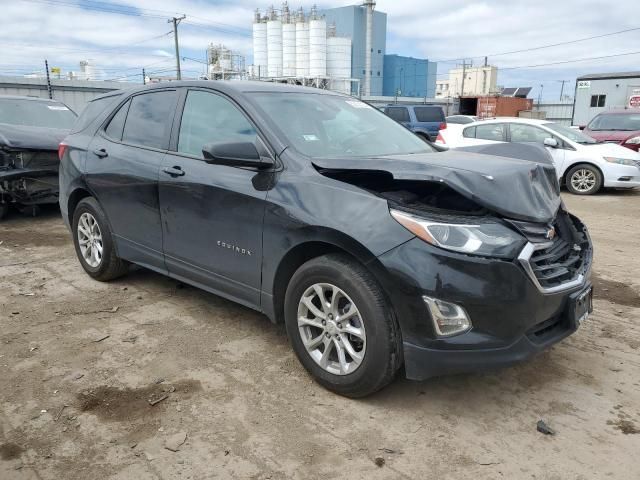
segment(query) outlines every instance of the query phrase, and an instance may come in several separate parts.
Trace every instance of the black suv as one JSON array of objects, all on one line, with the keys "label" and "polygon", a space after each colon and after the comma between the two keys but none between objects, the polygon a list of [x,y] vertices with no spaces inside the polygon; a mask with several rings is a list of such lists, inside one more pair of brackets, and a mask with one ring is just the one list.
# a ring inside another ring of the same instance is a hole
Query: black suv
[{"label": "black suv", "polygon": [[575,331],[591,309],[590,265],[593,252],[585,226],[563,208],[553,166],[538,163],[456,151],[440,153],[373,107],[349,97],[316,89],[256,82],[193,82],[162,84],[109,94],[92,101],[76,130],[61,145],[60,206],[73,238],[80,263],[89,275],[103,282],[124,274],[132,262],[263,312],[274,322],[284,321],[293,347],[300,361],[322,385],[348,397],[365,396],[388,384],[402,365],[411,380],[511,364],[546,348]]}]

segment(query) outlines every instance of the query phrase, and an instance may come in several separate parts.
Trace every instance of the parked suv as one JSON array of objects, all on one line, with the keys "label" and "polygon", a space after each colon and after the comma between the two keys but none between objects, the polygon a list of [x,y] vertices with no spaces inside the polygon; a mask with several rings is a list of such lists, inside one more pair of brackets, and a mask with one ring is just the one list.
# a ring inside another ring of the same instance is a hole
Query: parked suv
[{"label": "parked suv", "polygon": [[547,348],[575,331],[591,310],[591,245],[585,225],[564,209],[552,165],[455,151],[440,153],[374,108],[348,96],[310,88],[260,82],[195,81],[153,85],[107,95],[92,101],[95,118],[61,144],[60,204],[63,217],[71,230],[79,262],[90,277],[104,282],[125,274],[131,262],[261,311],[274,322],[284,322],[294,351],[305,368],[324,386],[345,396],[359,397],[372,393],[389,383],[403,364],[407,377],[414,379],[512,364]]},{"label": "parked suv", "polygon": [[440,130],[447,127],[444,113],[441,107],[421,104],[415,105],[402,105],[395,104],[384,107],[384,113],[390,117],[403,125],[420,137],[431,142],[435,141]]},{"label": "parked suv", "polygon": [[588,125],[583,129],[586,134],[601,142],[614,143],[621,145],[637,152],[640,150],[640,109],[629,109],[627,110],[615,110],[603,112],[594,117]]}]

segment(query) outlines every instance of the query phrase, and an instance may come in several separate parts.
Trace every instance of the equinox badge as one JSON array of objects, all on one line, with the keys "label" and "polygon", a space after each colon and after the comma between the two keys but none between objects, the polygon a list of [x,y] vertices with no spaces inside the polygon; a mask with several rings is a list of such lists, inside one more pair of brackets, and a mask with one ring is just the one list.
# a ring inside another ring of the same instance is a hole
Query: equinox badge
[{"label": "equinox badge", "polygon": [[251,250],[239,247],[235,245],[218,240],[217,242],[217,246],[228,249],[240,254],[245,255],[251,256],[252,254]]}]

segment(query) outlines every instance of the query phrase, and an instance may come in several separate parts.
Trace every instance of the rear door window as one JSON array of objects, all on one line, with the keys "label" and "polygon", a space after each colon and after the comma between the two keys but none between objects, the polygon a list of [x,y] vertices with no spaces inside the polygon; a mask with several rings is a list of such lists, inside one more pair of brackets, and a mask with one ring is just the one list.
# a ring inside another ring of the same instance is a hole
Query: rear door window
[{"label": "rear door window", "polygon": [[398,122],[409,122],[410,118],[408,110],[406,107],[388,107],[385,112],[389,117]]},{"label": "rear door window", "polygon": [[441,108],[437,107],[415,107],[414,111],[418,122],[436,122],[441,123],[445,121],[444,113]]},{"label": "rear door window", "polygon": [[476,126],[475,138],[480,139],[495,141],[506,141],[506,131],[505,124],[501,123],[490,123]]},{"label": "rear door window", "polygon": [[170,129],[174,117],[177,95],[176,90],[168,90],[141,94],[132,97],[125,123],[122,138],[122,142],[160,149],[168,149]]}]

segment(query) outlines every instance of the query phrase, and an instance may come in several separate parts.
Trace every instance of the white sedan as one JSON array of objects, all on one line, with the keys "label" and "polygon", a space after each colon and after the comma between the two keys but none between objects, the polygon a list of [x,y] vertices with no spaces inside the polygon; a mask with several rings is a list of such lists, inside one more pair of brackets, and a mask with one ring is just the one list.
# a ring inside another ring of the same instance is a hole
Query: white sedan
[{"label": "white sedan", "polygon": [[579,131],[548,121],[513,117],[484,120],[464,125],[453,125],[441,131],[436,142],[452,148],[506,142],[532,142],[544,144],[552,157],[561,183],[566,185],[567,189],[574,194],[586,195],[595,193],[603,187],[624,188],[640,187],[640,154],[616,144],[608,143],[600,143]]}]

